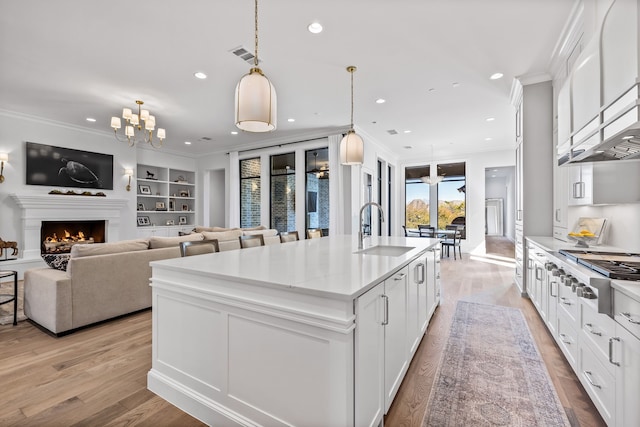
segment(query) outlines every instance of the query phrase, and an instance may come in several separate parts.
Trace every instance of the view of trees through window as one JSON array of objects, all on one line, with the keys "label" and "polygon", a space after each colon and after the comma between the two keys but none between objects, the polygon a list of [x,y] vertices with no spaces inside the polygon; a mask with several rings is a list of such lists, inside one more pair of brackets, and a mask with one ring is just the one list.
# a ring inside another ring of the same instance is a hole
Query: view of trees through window
[{"label": "view of trees through window", "polygon": [[418,228],[418,225],[425,225],[430,224],[430,211],[429,206],[430,186],[424,183],[420,178],[424,176],[429,176],[430,170],[430,165],[424,165],[426,166],[410,167],[405,168],[405,196],[406,200],[405,225],[408,228]]}]

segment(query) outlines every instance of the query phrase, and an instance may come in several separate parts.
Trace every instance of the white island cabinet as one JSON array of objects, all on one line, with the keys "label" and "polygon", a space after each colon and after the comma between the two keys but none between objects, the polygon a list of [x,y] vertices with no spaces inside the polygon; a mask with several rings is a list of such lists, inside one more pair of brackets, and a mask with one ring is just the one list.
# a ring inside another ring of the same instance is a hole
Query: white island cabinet
[{"label": "white island cabinet", "polygon": [[[417,337],[425,332],[422,327],[409,327],[409,320],[414,306],[423,314],[430,290],[411,288],[436,283],[436,272],[418,267],[439,243],[435,238],[373,237],[365,241],[365,248],[379,246],[390,255],[358,253],[357,240],[350,236],[332,236],[282,244],[152,262],[153,318],[152,368],[148,375],[148,388],[186,412],[210,425],[374,426],[379,424],[410,363]],[[418,283],[413,280],[414,272],[419,274]],[[424,298],[426,302],[416,302],[413,298]]]}]

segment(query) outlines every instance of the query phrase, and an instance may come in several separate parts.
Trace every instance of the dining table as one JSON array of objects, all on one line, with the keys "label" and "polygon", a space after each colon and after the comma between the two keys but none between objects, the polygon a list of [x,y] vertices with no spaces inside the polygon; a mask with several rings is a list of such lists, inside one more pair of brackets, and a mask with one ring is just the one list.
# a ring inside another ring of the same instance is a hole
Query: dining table
[{"label": "dining table", "polygon": [[[460,235],[460,229],[455,230],[449,229],[438,229],[434,231],[437,238],[446,238],[455,234]],[[412,228],[407,228],[408,237],[431,237],[429,236],[420,234],[420,230]],[[425,229],[425,234],[428,232]]]}]

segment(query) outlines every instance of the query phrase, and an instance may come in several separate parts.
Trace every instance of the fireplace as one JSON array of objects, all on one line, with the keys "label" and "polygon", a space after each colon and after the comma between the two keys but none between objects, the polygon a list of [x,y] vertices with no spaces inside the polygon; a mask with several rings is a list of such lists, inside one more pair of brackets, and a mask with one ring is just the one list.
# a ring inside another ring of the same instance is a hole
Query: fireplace
[{"label": "fireplace", "polygon": [[105,233],[106,221],[102,220],[93,220],[89,221],[42,221],[41,230],[41,240],[42,244],[41,249],[43,254],[57,254],[70,252],[73,245],[79,243],[100,243],[105,242]]}]

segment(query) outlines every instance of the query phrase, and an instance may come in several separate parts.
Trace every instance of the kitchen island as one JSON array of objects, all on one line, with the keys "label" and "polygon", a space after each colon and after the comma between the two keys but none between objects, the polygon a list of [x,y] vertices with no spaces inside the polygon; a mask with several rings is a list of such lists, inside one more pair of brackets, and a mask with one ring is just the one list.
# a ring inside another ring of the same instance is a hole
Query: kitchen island
[{"label": "kitchen island", "polygon": [[148,389],[209,425],[250,425],[349,426],[378,425],[392,401],[439,300],[439,239],[374,236],[365,240],[365,251],[358,249],[357,237],[333,236],[268,246],[152,262],[153,316],[152,368],[148,375]]}]

